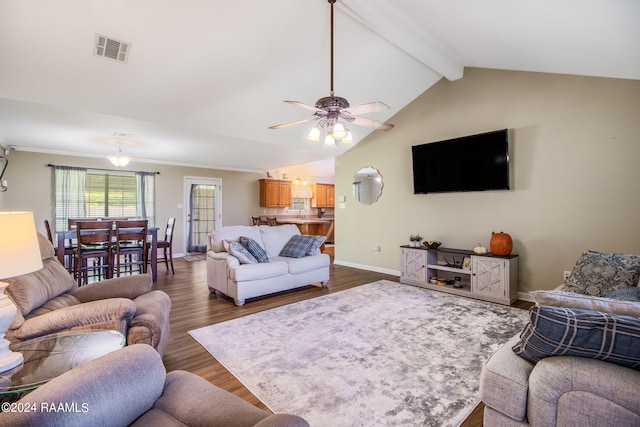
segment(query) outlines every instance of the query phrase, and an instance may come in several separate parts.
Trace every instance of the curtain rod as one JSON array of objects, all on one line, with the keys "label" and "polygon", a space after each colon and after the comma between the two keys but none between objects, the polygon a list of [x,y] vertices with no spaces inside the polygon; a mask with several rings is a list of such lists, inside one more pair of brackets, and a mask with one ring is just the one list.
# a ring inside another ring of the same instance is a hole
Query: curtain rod
[{"label": "curtain rod", "polygon": [[147,173],[153,173],[158,175],[161,173],[158,171],[154,172],[138,171],[126,170],[106,169],[102,168],[84,167],[68,166],[60,165],[48,164],[45,166],[50,167],[64,167],[80,169],[88,169],[101,171],[118,172],[127,172],[136,173],[140,172]]}]

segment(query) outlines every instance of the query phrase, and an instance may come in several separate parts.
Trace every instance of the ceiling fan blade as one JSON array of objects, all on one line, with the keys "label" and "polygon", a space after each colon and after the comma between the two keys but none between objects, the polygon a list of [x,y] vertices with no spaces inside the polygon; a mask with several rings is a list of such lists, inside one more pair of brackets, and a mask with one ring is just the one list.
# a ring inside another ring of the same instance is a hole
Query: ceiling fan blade
[{"label": "ceiling fan blade", "polygon": [[356,117],[344,117],[347,121],[355,125],[373,128],[377,130],[387,131],[392,129],[394,126],[393,124],[383,123],[378,122],[374,120],[364,118]]},{"label": "ceiling fan blade", "polygon": [[316,106],[311,106],[297,101],[285,100],[284,102],[288,103],[292,105],[296,106],[318,113],[325,115],[326,115],[327,112],[325,110],[314,107]]},{"label": "ceiling fan blade", "polygon": [[369,102],[371,103],[362,104],[358,106],[350,107],[343,109],[339,112],[351,115],[356,115],[376,112],[388,110],[391,108],[389,106],[379,101]]},{"label": "ceiling fan blade", "polygon": [[278,129],[296,125],[318,119],[318,117],[313,116],[306,119],[299,120],[285,123],[277,125],[271,126],[270,125],[269,129]]}]

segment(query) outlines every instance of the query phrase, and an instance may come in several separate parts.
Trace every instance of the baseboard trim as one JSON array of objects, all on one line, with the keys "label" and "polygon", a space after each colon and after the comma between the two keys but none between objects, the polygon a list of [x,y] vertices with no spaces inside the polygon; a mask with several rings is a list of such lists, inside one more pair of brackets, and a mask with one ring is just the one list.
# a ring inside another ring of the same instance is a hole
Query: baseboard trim
[{"label": "baseboard trim", "polygon": [[344,266],[370,271],[396,276],[400,277],[401,274],[399,270],[395,270],[383,268],[367,265],[360,264],[334,259],[334,264]]},{"label": "baseboard trim", "polygon": [[533,294],[529,291],[525,292],[518,292],[518,299],[525,301],[531,302],[535,302],[533,296]]}]

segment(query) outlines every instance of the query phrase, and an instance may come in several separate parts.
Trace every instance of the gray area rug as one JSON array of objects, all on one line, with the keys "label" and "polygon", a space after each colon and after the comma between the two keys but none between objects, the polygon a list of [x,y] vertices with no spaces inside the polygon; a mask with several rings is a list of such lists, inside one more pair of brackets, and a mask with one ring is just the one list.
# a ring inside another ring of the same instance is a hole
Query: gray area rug
[{"label": "gray area rug", "polygon": [[313,427],[336,426],[458,426],[479,402],[479,381],[481,369],[488,356],[524,327],[528,318],[525,310],[470,299],[384,280],[195,330],[188,332],[272,411],[296,414],[306,419]]}]

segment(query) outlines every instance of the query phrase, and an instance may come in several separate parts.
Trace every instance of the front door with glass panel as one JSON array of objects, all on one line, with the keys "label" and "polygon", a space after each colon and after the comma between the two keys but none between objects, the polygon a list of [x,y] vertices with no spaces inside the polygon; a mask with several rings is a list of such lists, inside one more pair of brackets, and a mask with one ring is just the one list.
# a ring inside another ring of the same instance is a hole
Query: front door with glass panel
[{"label": "front door with glass panel", "polygon": [[188,253],[198,252],[202,253],[206,252],[208,234],[220,227],[221,217],[221,179],[209,178],[186,178],[186,206],[187,210],[186,215],[186,249]]}]

